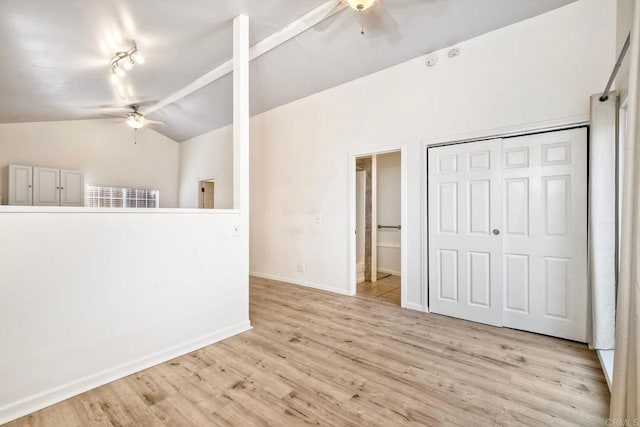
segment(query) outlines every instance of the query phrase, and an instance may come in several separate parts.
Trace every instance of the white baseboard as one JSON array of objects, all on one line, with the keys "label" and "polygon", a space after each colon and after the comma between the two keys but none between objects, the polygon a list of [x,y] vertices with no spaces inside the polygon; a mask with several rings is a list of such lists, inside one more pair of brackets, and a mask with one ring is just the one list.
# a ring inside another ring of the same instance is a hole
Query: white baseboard
[{"label": "white baseboard", "polygon": [[377,268],[377,272],[380,273],[390,274],[396,276],[401,276],[401,272],[399,271],[393,270],[391,269]]},{"label": "white baseboard", "polygon": [[250,320],[241,323],[216,332],[137,359],[70,382],[0,407],[0,425],[29,414],[95,388],[175,358],[212,344],[251,329]]},{"label": "white baseboard", "polygon": [[323,285],[315,283],[303,281],[295,279],[283,277],[275,275],[255,272],[250,272],[250,275],[255,277],[278,281],[292,284],[316,289],[326,291],[343,295],[349,295],[348,291],[345,289]]},{"label": "white baseboard", "polygon": [[425,311],[423,306],[421,304],[411,303],[407,302],[403,308],[414,310],[418,311],[423,312]]}]

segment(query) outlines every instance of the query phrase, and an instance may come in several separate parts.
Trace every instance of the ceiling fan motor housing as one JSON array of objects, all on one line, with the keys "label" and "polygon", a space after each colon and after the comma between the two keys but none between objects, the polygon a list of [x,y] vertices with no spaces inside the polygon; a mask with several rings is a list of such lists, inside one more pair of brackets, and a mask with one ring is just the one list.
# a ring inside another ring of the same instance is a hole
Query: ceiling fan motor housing
[{"label": "ceiling fan motor housing", "polygon": [[372,6],[374,4],[375,0],[347,0],[347,2],[351,8],[360,12],[365,10]]}]

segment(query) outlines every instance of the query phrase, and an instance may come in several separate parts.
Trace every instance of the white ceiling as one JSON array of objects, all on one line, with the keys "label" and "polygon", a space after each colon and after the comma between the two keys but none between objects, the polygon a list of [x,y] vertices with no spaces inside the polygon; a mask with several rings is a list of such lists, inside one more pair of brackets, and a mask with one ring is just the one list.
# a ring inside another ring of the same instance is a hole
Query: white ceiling
[{"label": "white ceiling", "polygon": [[[232,57],[232,18],[242,13],[250,17],[252,45],[322,4],[325,0],[36,0],[1,0],[0,8],[0,123],[94,118],[122,112],[105,107],[162,99]],[[360,35],[360,26],[356,12],[347,9],[253,61],[251,67],[251,113],[255,114],[436,50],[570,3],[575,0],[380,0],[397,24],[380,33],[372,29],[364,36]],[[155,128],[178,142],[231,123],[232,111],[231,74],[201,90],[151,115],[168,123]],[[125,93],[118,93],[109,80],[108,62],[117,50],[127,50],[130,39],[135,39],[147,62],[135,67],[126,78]]]}]

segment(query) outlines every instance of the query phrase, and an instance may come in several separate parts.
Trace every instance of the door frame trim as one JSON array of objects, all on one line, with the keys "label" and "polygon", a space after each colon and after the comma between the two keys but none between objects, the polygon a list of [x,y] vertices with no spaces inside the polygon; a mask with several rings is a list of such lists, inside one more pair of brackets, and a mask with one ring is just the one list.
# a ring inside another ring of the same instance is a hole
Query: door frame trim
[{"label": "door frame trim", "polygon": [[[422,251],[422,280],[423,312],[430,312],[429,297],[429,264],[428,260],[429,250],[429,228],[428,189],[428,150],[431,148],[477,142],[495,139],[506,139],[515,137],[533,135],[580,128],[589,128],[591,122],[582,119],[572,123],[547,123],[547,125],[539,128],[520,128],[510,131],[506,129],[487,132],[485,134],[443,138],[423,141],[421,160],[422,166],[421,192],[422,220],[422,237],[421,241]],[[588,138],[587,132],[587,160],[589,155]]]},{"label": "door frame trim", "polygon": [[348,266],[347,273],[348,295],[355,296],[357,288],[356,253],[356,239],[355,235],[356,225],[356,193],[355,189],[356,181],[356,159],[359,157],[379,155],[399,151],[401,155],[401,180],[400,184],[401,198],[401,241],[400,245],[401,257],[401,308],[407,308],[407,228],[408,224],[407,217],[407,143],[374,150],[348,152],[348,198],[349,226],[347,235],[348,251]]}]

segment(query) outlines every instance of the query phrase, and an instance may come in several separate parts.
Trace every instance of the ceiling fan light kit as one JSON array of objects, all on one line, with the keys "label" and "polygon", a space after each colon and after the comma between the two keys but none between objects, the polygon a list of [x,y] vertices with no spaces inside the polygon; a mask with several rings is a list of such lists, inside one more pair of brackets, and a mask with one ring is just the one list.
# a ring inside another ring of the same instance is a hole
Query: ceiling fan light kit
[{"label": "ceiling fan light kit", "polygon": [[145,120],[144,116],[136,111],[134,111],[129,113],[128,112],[126,122],[129,127],[136,130],[142,128],[145,124]]},{"label": "ceiling fan light kit", "polygon": [[346,1],[351,8],[357,11],[362,11],[366,10],[372,6],[375,2],[375,0],[346,0]]},{"label": "ceiling fan light kit", "polygon": [[134,39],[131,49],[125,51],[117,52],[110,62],[111,78],[111,83],[117,84],[126,74],[126,72],[132,69],[134,65],[144,63],[144,58],[138,51],[137,45]]}]

